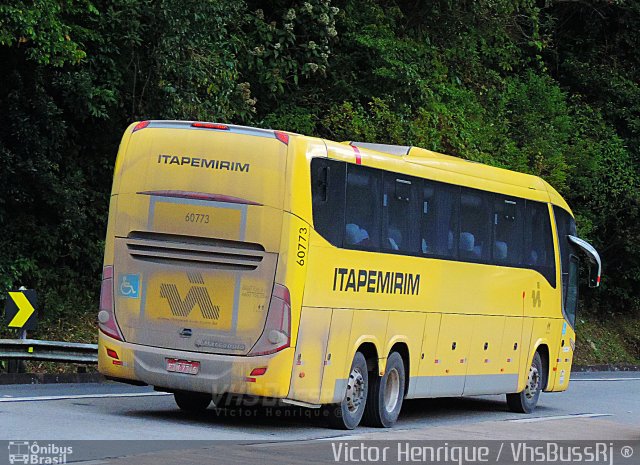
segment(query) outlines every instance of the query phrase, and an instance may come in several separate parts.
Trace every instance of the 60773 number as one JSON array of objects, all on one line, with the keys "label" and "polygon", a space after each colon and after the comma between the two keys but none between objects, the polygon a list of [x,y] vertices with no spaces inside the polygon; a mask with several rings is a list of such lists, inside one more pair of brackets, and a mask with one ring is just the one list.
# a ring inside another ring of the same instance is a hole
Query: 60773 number
[{"label": "60773 number", "polygon": [[304,266],[307,252],[307,242],[308,244],[307,238],[308,232],[307,228],[299,228],[298,234],[297,255],[296,253],[297,258],[296,263],[301,266]]},{"label": "60773 number", "polygon": [[208,214],[194,213],[187,213],[185,217],[185,222],[194,223],[199,223],[208,224],[210,220],[210,216]]}]

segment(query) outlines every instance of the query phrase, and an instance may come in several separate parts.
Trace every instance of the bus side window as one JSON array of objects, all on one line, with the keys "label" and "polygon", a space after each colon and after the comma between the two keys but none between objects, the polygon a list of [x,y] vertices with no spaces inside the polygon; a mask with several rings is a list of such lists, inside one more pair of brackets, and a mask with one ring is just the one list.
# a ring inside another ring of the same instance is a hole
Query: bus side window
[{"label": "bus side window", "polygon": [[495,199],[493,225],[494,230],[493,241],[493,263],[507,265],[519,265],[522,260],[522,254],[524,230],[524,200],[510,197],[503,197],[498,195]]},{"label": "bus side window", "polygon": [[458,238],[458,213],[459,187],[430,181],[424,181],[423,188],[422,227],[421,251],[423,255],[448,258],[455,258],[457,254]]},{"label": "bus side window", "polygon": [[471,189],[463,188],[460,199],[460,220],[459,253],[460,259],[474,261],[489,261],[491,257],[491,246],[490,248],[492,210],[490,203],[492,197],[491,193]]},{"label": "bus side window", "polygon": [[571,272],[577,272],[577,265],[570,263],[574,247],[567,239],[568,235],[577,235],[575,221],[569,213],[558,206],[554,206],[553,208],[560,248],[561,277],[562,281],[563,308],[570,322],[573,324],[572,317],[575,316],[575,308],[569,308],[568,304],[571,304],[569,293],[570,284],[574,276],[571,275]]},{"label": "bus side window", "polygon": [[382,248],[388,250],[414,254],[418,252],[418,230],[419,226],[414,219],[418,208],[418,198],[417,194],[418,180],[390,172],[384,172],[383,214],[383,225]]},{"label": "bus side window", "polygon": [[548,280],[551,285],[555,287],[556,283],[555,270],[555,260],[551,227],[549,214],[547,205],[543,203],[527,200],[525,212],[525,226],[524,253],[521,261],[521,265],[539,271]]},{"label": "bus side window", "polygon": [[344,247],[350,247],[370,249],[378,249],[380,245],[382,192],[381,193],[382,171],[352,164],[348,164],[347,173],[345,225]]},{"label": "bus side window", "polygon": [[427,255],[434,255],[436,251],[437,224],[436,219],[436,204],[435,187],[429,182],[425,180],[423,190],[422,232],[421,245],[421,253]]},{"label": "bus side window", "polygon": [[311,163],[311,177],[313,220],[316,231],[334,246],[342,247],[345,220],[344,215],[345,193],[346,163],[322,158],[314,158]]},{"label": "bus side window", "polygon": [[575,255],[571,254],[569,258],[567,283],[566,292],[566,296],[564,302],[564,308],[569,322],[573,325],[575,325],[575,320],[578,301],[578,290],[579,284],[578,280],[579,276],[579,260]]}]

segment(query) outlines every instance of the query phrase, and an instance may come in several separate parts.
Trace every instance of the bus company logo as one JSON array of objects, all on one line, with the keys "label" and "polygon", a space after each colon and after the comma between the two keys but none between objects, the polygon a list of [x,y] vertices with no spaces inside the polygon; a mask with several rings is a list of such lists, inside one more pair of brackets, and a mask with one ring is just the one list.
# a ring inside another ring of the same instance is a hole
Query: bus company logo
[{"label": "bus company logo", "polygon": [[373,270],[368,270],[345,268],[334,268],[333,291],[349,292],[347,291],[390,294],[419,295],[420,286],[420,274]]},{"label": "bus company logo", "polygon": [[540,287],[540,282],[538,282],[537,285],[537,290],[532,290],[532,304],[534,308],[541,308],[542,306],[541,294]]},{"label": "bus company logo", "polygon": [[159,154],[157,160],[157,164],[188,166],[199,168],[218,170],[223,170],[241,172],[249,172],[250,164],[224,160],[209,159],[198,157],[182,156],[163,154]]},{"label": "bus company logo", "polygon": [[176,285],[163,283],[160,286],[160,297],[167,300],[170,310],[173,316],[185,318],[189,316],[195,306],[199,307],[203,318],[213,320],[218,320],[220,316],[220,307],[213,304],[207,288],[204,285],[204,280],[202,275],[197,272],[188,272],[187,275],[190,283],[193,284],[188,291],[183,300]]},{"label": "bus company logo", "polygon": [[9,463],[12,465],[17,464],[42,465],[51,464],[66,464],[69,456],[73,454],[73,448],[70,446],[59,446],[53,443],[48,443],[40,446],[36,441],[32,442],[28,441],[9,441],[8,446]]}]

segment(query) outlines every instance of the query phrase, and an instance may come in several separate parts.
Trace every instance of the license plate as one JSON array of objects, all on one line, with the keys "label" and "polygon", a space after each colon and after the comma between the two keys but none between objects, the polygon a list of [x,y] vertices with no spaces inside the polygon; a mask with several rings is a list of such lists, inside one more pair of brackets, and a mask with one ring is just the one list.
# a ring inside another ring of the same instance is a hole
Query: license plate
[{"label": "license plate", "polygon": [[171,358],[166,358],[166,369],[168,372],[183,373],[183,374],[196,375],[199,373],[200,366],[200,362],[196,361],[190,361]]}]

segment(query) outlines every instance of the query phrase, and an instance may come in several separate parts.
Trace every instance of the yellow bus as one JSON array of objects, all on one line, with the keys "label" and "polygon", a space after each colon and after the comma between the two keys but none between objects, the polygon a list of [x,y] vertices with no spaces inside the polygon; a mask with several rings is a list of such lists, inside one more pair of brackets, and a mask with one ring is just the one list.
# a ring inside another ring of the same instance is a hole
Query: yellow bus
[{"label": "yellow bus", "polygon": [[483,165],[419,148],[351,142],[340,143],[285,132],[206,122],[145,121],[132,124],[124,134],[116,161],[107,232],[99,315],[99,370],[110,379],[149,385],[172,394],[182,410],[206,410],[215,395],[236,395],[323,410],[334,427],[350,429],[361,423],[387,428],[395,423],[405,398],[505,394],[510,410],[532,412],[541,392],[567,390],[575,342],[574,322],[578,295],[578,255],[584,252],[590,267],[590,285],[600,284],[600,259],[595,249],[578,237],[570,207],[551,186],[538,177]]}]

